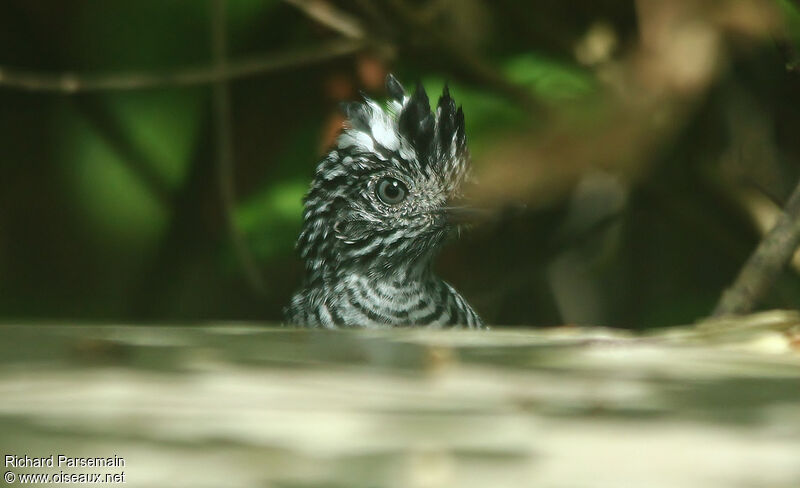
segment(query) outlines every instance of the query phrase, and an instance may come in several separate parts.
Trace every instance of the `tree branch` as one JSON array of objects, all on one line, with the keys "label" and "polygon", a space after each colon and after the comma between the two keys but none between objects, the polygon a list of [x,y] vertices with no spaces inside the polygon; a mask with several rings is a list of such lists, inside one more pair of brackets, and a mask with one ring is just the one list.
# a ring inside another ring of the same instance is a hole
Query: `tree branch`
[{"label": "tree branch", "polygon": [[283,52],[242,59],[226,63],[223,68],[219,66],[201,67],[188,67],[160,73],[148,72],[115,73],[107,74],[47,73],[14,69],[0,66],[0,87],[27,91],[52,92],[67,94],[101,91],[149,89],[175,86],[198,85],[230,80],[298,67],[349,55],[359,52],[366,47],[366,42],[358,40],[346,39],[325,42],[321,45],[288,50]]},{"label": "tree branch", "polygon": [[781,215],[775,225],[765,236],[742,268],[733,285],[724,292],[712,315],[717,316],[745,314],[753,310],[768,292],[770,288],[794,253],[800,243],[800,183],[798,183],[791,195]]},{"label": "tree branch", "polygon": [[297,8],[303,12],[310,18],[350,39],[365,39],[364,31],[358,19],[332,6],[330,3],[323,0],[285,0],[285,2]]}]

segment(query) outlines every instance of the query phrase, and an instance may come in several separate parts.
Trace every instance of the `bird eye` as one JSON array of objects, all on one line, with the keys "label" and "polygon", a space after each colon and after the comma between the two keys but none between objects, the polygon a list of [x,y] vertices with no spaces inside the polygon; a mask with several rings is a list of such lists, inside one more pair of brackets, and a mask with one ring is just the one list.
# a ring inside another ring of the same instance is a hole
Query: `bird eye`
[{"label": "bird eye", "polygon": [[376,192],[377,197],[384,203],[390,205],[395,205],[401,203],[406,197],[408,192],[406,186],[401,182],[396,179],[387,177],[380,180],[377,185]]}]

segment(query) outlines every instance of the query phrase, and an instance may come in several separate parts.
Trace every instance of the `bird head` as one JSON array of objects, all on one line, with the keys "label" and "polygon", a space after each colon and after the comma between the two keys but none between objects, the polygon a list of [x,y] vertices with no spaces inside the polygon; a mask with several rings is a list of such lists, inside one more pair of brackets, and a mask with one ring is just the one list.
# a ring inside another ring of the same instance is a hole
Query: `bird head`
[{"label": "bird head", "polygon": [[463,113],[445,87],[433,114],[425,90],[419,83],[410,97],[397,80],[390,74],[385,82],[390,99],[385,108],[366,96],[363,102],[347,102],[342,107],[347,119],[344,130],[336,141],[336,146],[319,165],[305,202],[304,223],[297,245],[309,271],[356,266],[368,267],[372,271],[392,271],[415,266],[424,269],[456,224],[454,218],[458,210],[452,206],[467,175],[469,162]]}]

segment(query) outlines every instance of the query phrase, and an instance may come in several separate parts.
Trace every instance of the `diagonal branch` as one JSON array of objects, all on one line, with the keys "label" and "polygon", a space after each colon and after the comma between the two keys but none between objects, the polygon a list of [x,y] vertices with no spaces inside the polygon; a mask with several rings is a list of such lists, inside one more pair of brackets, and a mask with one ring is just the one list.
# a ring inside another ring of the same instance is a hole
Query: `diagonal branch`
[{"label": "diagonal branch", "polygon": [[724,292],[712,315],[716,316],[744,314],[753,310],[769,291],[772,285],[792,256],[800,243],[800,182],[791,195],[781,215],[775,225],[766,235],[742,268],[738,276],[731,287]]},{"label": "diagonal branch", "polygon": [[358,19],[340,10],[335,8],[329,3],[323,0],[285,0],[285,2],[297,8],[303,12],[310,18],[350,39],[361,39],[365,38],[365,33]]}]

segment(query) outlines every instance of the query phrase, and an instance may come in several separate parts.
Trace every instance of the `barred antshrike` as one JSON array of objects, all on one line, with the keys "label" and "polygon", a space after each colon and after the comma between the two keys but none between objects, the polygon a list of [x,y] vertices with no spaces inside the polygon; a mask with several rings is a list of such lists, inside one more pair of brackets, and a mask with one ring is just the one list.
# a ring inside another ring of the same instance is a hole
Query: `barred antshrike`
[{"label": "barred antshrike", "polygon": [[387,110],[366,96],[364,103],[350,102],[342,105],[348,122],[336,146],[319,165],[305,201],[304,222],[296,247],[305,262],[305,281],[285,311],[287,322],[314,327],[380,327],[413,325],[482,327],[482,321],[456,290],[432,272],[432,259],[465,212],[463,208],[451,206],[467,174],[469,158],[466,143],[464,116],[445,87],[434,116],[431,111],[427,94],[419,83],[413,96],[409,97],[399,82],[390,74],[385,82],[390,99]]}]

